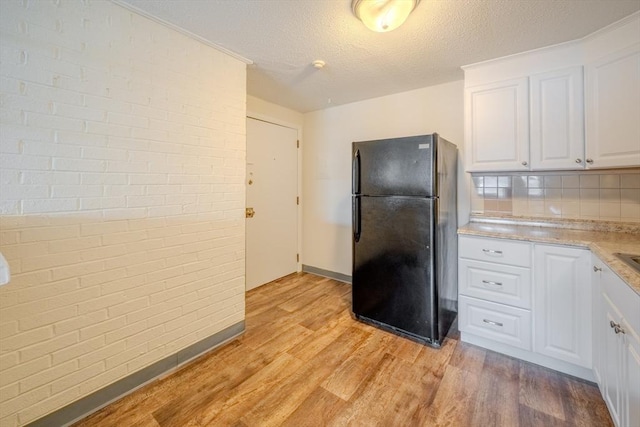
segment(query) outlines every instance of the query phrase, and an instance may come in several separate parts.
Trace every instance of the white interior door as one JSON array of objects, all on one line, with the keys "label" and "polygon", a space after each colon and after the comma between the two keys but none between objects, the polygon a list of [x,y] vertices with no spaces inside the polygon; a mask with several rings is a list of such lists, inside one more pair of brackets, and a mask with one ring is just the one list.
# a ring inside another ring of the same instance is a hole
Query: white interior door
[{"label": "white interior door", "polygon": [[296,271],[297,267],[297,130],[247,117],[247,177],[246,208],[254,211],[253,217],[246,217],[246,289],[249,290]]}]

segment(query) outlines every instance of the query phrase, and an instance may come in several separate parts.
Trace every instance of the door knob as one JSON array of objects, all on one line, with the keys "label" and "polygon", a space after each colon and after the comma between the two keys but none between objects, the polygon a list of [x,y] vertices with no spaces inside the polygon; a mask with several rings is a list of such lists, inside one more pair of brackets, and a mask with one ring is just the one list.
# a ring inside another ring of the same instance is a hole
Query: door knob
[{"label": "door knob", "polygon": [[251,207],[247,207],[246,210],[246,218],[253,218],[255,214],[255,212],[253,208]]},{"label": "door knob", "polygon": [[592,164],[593,164],[594,161],[592,159],[588,158],[586,160],[587,163]]}]

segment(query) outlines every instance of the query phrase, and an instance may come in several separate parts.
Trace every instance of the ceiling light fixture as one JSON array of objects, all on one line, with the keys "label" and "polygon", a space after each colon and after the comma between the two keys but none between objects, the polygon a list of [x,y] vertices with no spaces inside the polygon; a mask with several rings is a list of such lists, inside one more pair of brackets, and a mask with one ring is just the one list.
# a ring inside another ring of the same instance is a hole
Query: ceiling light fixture
[{"label": "ceiling light fixture", "polygon": [[352,0],[352,10],[355,16],[362,21],[367,28],[377,32],[386,32],[394,30],[403,23],[421,0]]}]

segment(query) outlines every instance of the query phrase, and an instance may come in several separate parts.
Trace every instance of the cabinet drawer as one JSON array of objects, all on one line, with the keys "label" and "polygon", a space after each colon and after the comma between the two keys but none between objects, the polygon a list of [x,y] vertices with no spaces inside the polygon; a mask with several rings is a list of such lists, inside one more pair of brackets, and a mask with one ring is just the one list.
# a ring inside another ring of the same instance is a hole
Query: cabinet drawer
[{"label": "cabinet drawer", "polygon": [[531,269],[464,259],[459,259],[459,289],[460,294],[527,309],[531,309]]},{"label": "cabinet drawer", "polygon": [[527,310],[511,307],[469,297],[459,296],[459,331],[467,332],[526,350],[531,350],[531,312]]},{"label": "cabinet drawer", "polygon": [[464,236],[459,236],[459,256],[463,258],[510,265],[529,268],[531,265],[531,243],[519,242],[501,239],[483,238]]}]

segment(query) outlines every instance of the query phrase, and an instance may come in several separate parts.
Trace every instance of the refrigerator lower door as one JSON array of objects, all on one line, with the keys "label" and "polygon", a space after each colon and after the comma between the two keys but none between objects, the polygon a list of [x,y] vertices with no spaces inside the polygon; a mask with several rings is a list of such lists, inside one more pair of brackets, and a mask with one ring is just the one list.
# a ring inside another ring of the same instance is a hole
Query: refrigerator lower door
[{"label": "refrigerator lower door", "polygon": [[353,241],[353,269],[352,308],[356,318],[396,332],[422,342],[431,343],[437,339],[437,325],[433,268],[433,224],[434,200],[426,198],[394,197],[364,197],[354,197],[354,231],[358,232]]}]

